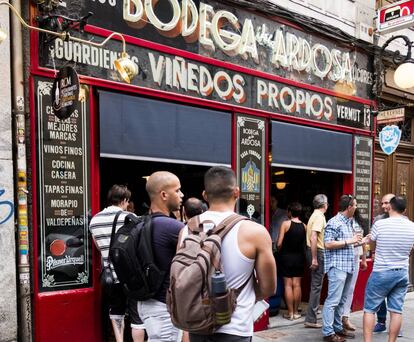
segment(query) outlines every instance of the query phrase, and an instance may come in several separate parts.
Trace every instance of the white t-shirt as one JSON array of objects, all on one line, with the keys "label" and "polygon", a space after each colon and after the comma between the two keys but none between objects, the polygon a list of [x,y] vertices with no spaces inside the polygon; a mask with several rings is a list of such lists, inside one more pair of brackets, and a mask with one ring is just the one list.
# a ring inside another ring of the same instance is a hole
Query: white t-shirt
[{"label": "white t-shirt", "polygon": [[408,269],[409,263],[409,256],[414,244],[414,223],[404,216],[397,217],[391,217],[376,221],[372,227],[371,235],[371,239],[376,242],[376,251],[373,271],[383,271],[391,269],[402,268]]}]

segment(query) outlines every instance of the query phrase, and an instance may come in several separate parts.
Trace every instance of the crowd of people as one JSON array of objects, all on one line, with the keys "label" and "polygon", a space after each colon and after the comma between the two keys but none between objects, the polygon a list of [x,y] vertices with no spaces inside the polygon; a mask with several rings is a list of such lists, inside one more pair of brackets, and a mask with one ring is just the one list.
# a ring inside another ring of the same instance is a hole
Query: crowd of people
[{"label": "crowd of people", "polygon": [[[186,222],[193,217],[199,215],[200,221],[211,222],[217,225],[233,213],[240,193],[234,172],[228,168],[219,166],[210,169],[205,173],[203,199],[189,198],[183,203],[180,181],[176,175],[163,171],[153,173],[147,180],[146,188],[150,201],[149,210],[152,220],[152,245],[157,266],[166,274],[161,288],[153,298],[143,301],[136,301],[125,295],[108,257],[112,227],[116,213],[121,212],[116,223],[116,230],[123,226],[126,215],[134,211],[130,192],[126,186],[114,185],[108,193],[108,206],[91,219],[90,228],[95,243],[101,253],[103,266],[111,268],[115,284],[109,299],[109,315],[117,342],[123,341],[125,313],[130,314],[131,332],[134,341],[144,341],[146,333],[150,341],[251,341],[253,334],[253,311],[256,301],[274,294],[276,290],[276,257],[279,276],[283,277],[284,297],[288,312],[282,316],[290,321],[301,318],[300,306],[302,297],[301,280],[307,269],[310,273],[309,304],[306,311],[304,327],[321,329],[324,340],[339,342],[354,338],[355,327],[349,319],[353,294],[359,271],[367,269],[366,248],[368,244],[376,260],[365,291],[363,331],[365,341],[372,341],[372,333],[385,330],[386,312],[390,311],[389,341],[394,341],[400,332],[402,308],[408,285],[408,259],[414,244],[414,224],[404,215],[407,203],[404,198],[390,194],[385,195],[382,200],[383,215],[376,217],[372,228],[358,213],[356,197],[349,195],[341,196],[338,203],[339,212],[327,222],[325,216],[328,209],[328,197],[323,194],[315,195],[313,201],[314,212],[303,223],[303,206],[297,202],[290,203],[286,210],[280,209],[275,197],[271,198],[271,226],[269,230],[253,220],[241,220],[226,236],[222,243],[221,259],[228,286],[238,288],[243,285],[229,323],[218,328],[212,336],[182,332],[173,324],[166,303],[166,293],[170,285],[170,265],[188,230]],[[326,274],[328,281],[328,293],[322,309],[322,325],[317,320],[323,281]],[[208,225],[204,225],[205,233],[209,230]]]},{"label": "crowd of people", "polygon": [[[310,217],[306,226],[298,219],[300,204],[292,203],[286,212],[274,210],[271,238],[277,241],[277,265],[284,280],[284,296],[288,312],[284,317],[291,320],[299,319],[298,305],[300,304],[301,278],[304,273],[303,261],[306,257],[311,277],[309,300],[304,324],[306,328],[322,329],[323,339],[327,341],[341,342],[355,337],[355,327],[349,319],[355,287],[359,272],[367,269],[367,250],[371,251],[374,265],[365,290],[363,329],[364,341],[372,341],[372,333],[386,331],[386,321],[387,305],[391,319],[389,327],[389,341],[395,341],[398,336],[402,336],[401,325],[403,304],[409,282],[408,277],[409,257],[413,249],[414,241],[414,224],[405,215],[407,204],[405,198],[391,194],[383,196],[381,204],[383,213],[375,218],[371,230],[367,221],[363,219],[357,207],[357,199],[351,195],[341,195],[338,204],[339,212],[327,222],[325,216],[328,206],[328,197],[323,194],[317,194],[313,200],[314,212]],[[328,293],[323,306],[322,315],[322,324],[318,323],[317,316],[320,306],[321,291],[325,274],[328,279]]]}]

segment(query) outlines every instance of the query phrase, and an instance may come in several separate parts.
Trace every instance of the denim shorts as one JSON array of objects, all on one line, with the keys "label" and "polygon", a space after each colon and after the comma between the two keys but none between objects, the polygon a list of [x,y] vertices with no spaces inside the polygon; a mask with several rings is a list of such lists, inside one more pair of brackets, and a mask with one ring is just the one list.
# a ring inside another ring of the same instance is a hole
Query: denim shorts
[{"label": "denim shorts", "polygon": [[364,308],[364,312],[371,313],[376,313],[384,299],[387,297],[388,311],[398,313],[402,313],[403,306],[405,297],[409,283],[408,278],[408,270],[403,268],[393,269],[384,271],[372,272],[367,283],[365,294]]}]

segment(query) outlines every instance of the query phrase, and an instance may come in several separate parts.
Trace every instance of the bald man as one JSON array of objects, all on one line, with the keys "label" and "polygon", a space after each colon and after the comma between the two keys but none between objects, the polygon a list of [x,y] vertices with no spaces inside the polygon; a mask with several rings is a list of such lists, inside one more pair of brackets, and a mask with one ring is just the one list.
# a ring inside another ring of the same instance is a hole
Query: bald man
[{"label": "bald man", "polygon": [[184,225],[182,222],[169,217],[171,212],[179,209],[181,205],[183,196],[180,182],[177,176],[169,172],[164,171],[160,171],[152,174],[147,181],[146,188],[151,203],[150,208],[150,212],[152,219],[152,223],[151,227],[153,232],[152,244],[155,262],[160,269],[165,272],[164,282],[156,295],[152,298],[146,301],[138,302],[138,311],[144,323],[148,336],[151,341],[177,341],[178,333],[178,329],[173,326],[166,305],[166,292],[169,286],[170,272],[171,261],[175,254],[179,234]]}]

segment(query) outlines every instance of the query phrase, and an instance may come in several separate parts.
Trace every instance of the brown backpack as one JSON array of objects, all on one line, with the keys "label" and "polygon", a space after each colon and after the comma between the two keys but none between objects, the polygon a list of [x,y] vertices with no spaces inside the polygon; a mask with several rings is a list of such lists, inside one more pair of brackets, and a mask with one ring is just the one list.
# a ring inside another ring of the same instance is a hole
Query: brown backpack
[{"label": "brown backpack", "polygon": [[[230,230],[239,222],[248,218],[233,213],[216,227],[212,221],[204,221],[200,223],[199,216],[194,217],[188,221],[188,236],[184,239],[181,247],[173,259],[170,274],[170,286],[167,292],[167,306],[173,324],[180,329],[197,334],[213,334],[220,326],[216,319],[216,306],[223,304],[217,303],[217,298],[213,297],[211,291],[211,276],[217,271],[222,271],[221,259],[221,241]],[[248,282],[250,277],[239,289],[229,289],[225,299],[232,313],[235,309],[237,297]],[[207,223],[214,225],[214,228],[205,233],[202,226]]]}]

